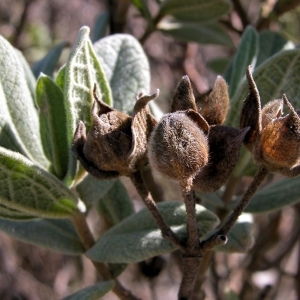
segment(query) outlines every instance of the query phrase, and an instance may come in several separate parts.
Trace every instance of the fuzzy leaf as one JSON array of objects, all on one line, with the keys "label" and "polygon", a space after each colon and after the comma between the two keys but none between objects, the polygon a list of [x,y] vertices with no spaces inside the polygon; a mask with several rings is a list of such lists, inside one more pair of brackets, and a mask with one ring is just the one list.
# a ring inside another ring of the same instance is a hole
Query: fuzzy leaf
[{"label": "fuzzy leaf", "polygon": [[[139,212],[127,218],[106,232],[86,254],[91,260],[115,263],[131,263],[141,261],[150,257],[170,252],[177,249],[174,245],[162,238],[161,233],[148,210],[144,209]],[[164,202],[158,204],[158,208],[163,217],[166,222],[181,239],[187,239],[186,226],[186,215],[185,206],[179,202]],[[198,224],[200,231],[200,237],[206,234],[217,225],[219,221],[215,214],[196,204],[196,211]]]},{"label": "fuzzy leaf", "polygon": [[211,22],[203,24],[194,22],[195,23],[183,22],[168,22],[166,21],[159,24],[158,29],[164,33],[172,36],[175,38],[188,42],[194,42],[202,44],[214,44],[221,45],[229,47],[233,46],[231,38],[221,25],[215,22]]},{"label": "fuzzy leaf", "polygon": [[226,79],[229,84],[229,95],[231,99],[234,96],[238,89],[241,83],[243,78],[245,77],[245,73],[248,66],[251,65],[254,67],[257,58],[259,47],[258,35],[256,31],[252,26],[248,26],[244,32],[241,39],[240,43],[234,58],[230,67],[229,68],[231,72],[226,74]]},{"label": "fuzzy leaf", "polygon": [[112,280],[108,280],[110,281],[104,281],[94,285],[90,286],[79,291],[62,299],[63,300],[95,300],[99,299],[109,292],[114,286],[114,281]]},{"label": "fuzzy leaf", "polygon": [[216,58],[212,60],[207,61],[207,67],[211,69],[214,73],[219,74],[224,74],[225,70],[229,63],[229,58],[227,57],[222,57],[220,58]]},{"label": "fuzzy leaf", "polygon": [[79,194],[81,199],[84,203],[90,204],[97,201],[101,198],[111,189],[115,182],[115,180],[114,179],[108,180],[99,180],[89,174],[80,182],[80,183],[76,185],[76,190]]},{"label": "fuzzy leaf", "polygon": [[61,180],[67,171],[68,163],[68,150],[67,127],[67,115],[64,102],[64,96],[61,90],[51,78],[43,74],[42,73],[38,80],[36,93],[37,99],[37,103],[39,107],[40,127],[41,134],[44,151],[47,157],[52,164],[53,172]]},{"label": "fuzzy leaf", "polygon": [[75,229],[70,221],[66,219],[57,220],[57,219],[41,219],[20,222],[20,221],[5,220],[0,218],[0,229],[9,235],[22,241],[28,243],[48,249],[58,252],[73,255],[77,255],[81,254],[85,251],[75,230]]},{"label": "fuzzy leaf", "polygon": [[0,36],[0,146],[13,150],[23,154],[28,158],[39,163],[45,167],[49,164],[43,153],[40,137],[38,118],[37,111],[26,80],[23,64],[20,60],[20,56],[8,42],[4,38]]},{"label": "fuzzy leaf", "polygon": [[286,178],[277,182],[275,182],[259,190],[253,198],[248,206],[245,211],[253,213],[263,213],[276,210],[289,205],[292,205],[300,201],[300,177],[297,178],[289,179]]},{"label": "fuzzy leaf", "polygon": [[209,21],[213,19],[216,19],[229,12],[231,8],[230,2],[222,0],[212,0],[208,1],[204,0],[188,0],[184,1],[178,0],[168,0],[164,1],[161,7],[160,15],[164,16],[167,15],[172,15],[177,19],[181,21],[192,22],[196,22],[200,23]]},{"label": "fuzzy leaf", "polygon": [[[68,119],[67,118],[68,138],[69,146],[71,146],[75,130],[78,124],[79,120],[83,121],[89,130],[92,123],[92,118],[90,112],[92,103],[94,101],[92,93],[93,87],[96,82],[97,86],[97,92],[100,92],[101,99],[108,104],[112,105],[111,91],[102,68],[93,49],[92,45],[89,38],[89,28],[85,26],[79,30],[78,38],[71,52],[68,60],[65,66],[64,87],[65,100]],[[69,158],[69,164],[68,172],[64,180],[68,185],[71,184],[76,172],[76,160],[70,149]]]},{"label": "fuzzy leaf", "polygon": [[[253,239],[251,233],[252,224],[252,220],[251,216],[248,217],[247,215],[242,215],[237,222],[236,222],[227,236],[228,240],[226,244],[221,246],[215,247],[214,250],[229,253],[244,253],[248,251],[253,241]],[[247,220],[247,219],[251,219],[251,221]]]},{"label": "fuzzy leaf", "polygon": [[141,46],[137,40],[130,35],[124,34],[116,34],[100,40],[94,44],[94,48],[112,89],[114,102],[114,108],[123,112],[131,112],[136,101],[137,94],[141,92],[145,94],[149,94],[150,82],[150,73],[148,60]]},{"label": "fuzzy leaf", "polygon": [[4,205],[0,204],[0,218],[11,220],[21,221],[26,220],[33,219],[37,218],[34,216],[30,216],[28,213],[24,212],[14,209],[8,207]]},{"label": "fuzzy leaf", "polygon": [[36,79],[40,76],[40,73],[43,73],[49,76],[49,77],[53,77],[54,72],[59,59],[64,48],[68,46],[68,42],[64,41],[57,45],[46,54],[44,58],[37,62],[32,66],[32,70]]},{"label": "fuzzy leaf", "polygon": [[26,213],[30,216],[46,217],[53,218],[62,218],[67,217],[77,211],[77,197],[55,177],[43,169],[38,165],[32,162],[20,154],[0,147],[0,203],[5,206]]},{"label": "fuzzy leaf", "polygon": [[269,58],[275,54],[283,50],[286,50],[294,48],[294,47],[293,43],[287,40],[284,36],[277,32],[274,32],[269,30],[265,30],[259,34],[259,52],[258,54],[256,66],[260,65],[262,63]]},{"label": "fuzzy leaf", "polygon": [[109,221],[112,226],[117,224],[127,217],[134,213],[134,207],[125,187],[120,180],[115,180],[114,184],[109,190],[97,203],[97,208],[100,214],[105,216]]},{"label": "fuzzy leaf", "polygon": [[[296,109],[300,107],[300,74],[299,70],[300,66],[300,49],[294,49],[280,52],[259,66],[253,73],[254,80],[258,88],[260,94],[261,104],[262,106],[272,100],[281,98],[283,94],[286,94],[289,100]],[[238,91],[235,95],[231,102],[231,108],[229,116],[227,119],[230,126],[237,127],[239,122],[241,107],[243,106],[243,102],[248,92],[248,83],[244,80]]]}]

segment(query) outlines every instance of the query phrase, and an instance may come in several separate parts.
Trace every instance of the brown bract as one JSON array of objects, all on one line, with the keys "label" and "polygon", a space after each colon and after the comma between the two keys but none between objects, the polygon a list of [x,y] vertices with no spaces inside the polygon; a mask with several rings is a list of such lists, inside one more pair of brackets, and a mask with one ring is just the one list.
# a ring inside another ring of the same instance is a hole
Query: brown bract
[{"label": "brown bract", "polygon": [[76,130],[73,141],[72,150],[74,154],[88,172],[99,179],[104,179],[113,178],[122,175],[128,176],[143,166],[147,163],[147,157],[146,152],[148,139],[153,128],[157,122],[150,112],[148,105],[149,101],[155,99],[158,95],[159,91],[150,96],[139,94],[133,110],[133,117],[116,110],[112,108],[97,98],[96,93],[94,88],[94,101],[91,112],[93,121],[92,125],[87,134],[85,124],[81,120]]},{"label": "brown bract", "polygon": [[[251,128],[245,139],[245,143],[247,147],[253,154],[253,159],[256,164],[264,167],[270,172],[274,172],[282,174],[289,177],[297,177],[300,173],[300,120],[299,116],[290,103],[284,94],[283,99],[271,101],[261,109],[261,105],[259,93],[251,73],[251,68],[249,67],[246,74],[249,85],[249,93],[244,101],[240,123],[241,128],[251,126]],[[287,105],[290,113],[285,116],[281,116],[283,109],[283,102]]]}]

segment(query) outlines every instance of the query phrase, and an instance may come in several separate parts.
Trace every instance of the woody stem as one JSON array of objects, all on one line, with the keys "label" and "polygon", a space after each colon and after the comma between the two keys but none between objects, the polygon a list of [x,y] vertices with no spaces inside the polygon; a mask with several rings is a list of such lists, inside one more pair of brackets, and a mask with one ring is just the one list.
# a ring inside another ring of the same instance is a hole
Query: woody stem
[{"label": "woody stem", "polygon": [[157,225],[161,231],[163,237],[175,245],[182,250],[186,249],[185,248],[179,240],[178,238],[168,225],[167,225],[165,221],[161,215],[154,200],[153,199],[143,179],[141,172],[137,171],[137,172],[131,174],[130,177],[131,180],[142,199],[144,203],[152,215]]}]

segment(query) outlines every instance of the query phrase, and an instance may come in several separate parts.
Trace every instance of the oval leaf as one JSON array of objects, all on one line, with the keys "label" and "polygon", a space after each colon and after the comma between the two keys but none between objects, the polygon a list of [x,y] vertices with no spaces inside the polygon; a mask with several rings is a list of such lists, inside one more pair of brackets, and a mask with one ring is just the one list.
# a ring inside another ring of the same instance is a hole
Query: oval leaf
[{"label": "oval leaf", "polygon": [[[271,58],[261,65],[254,71],[253,76],[259,90],[262,106],[271,100],[280,99],[284,93],[295,108],[300,108],[300,74],[299,70],[300,62],[300,49],[294,49],[292,50],[282,51]],[[230,114],[227,120],[230,126],[237,127],[239,123],[240,113],[243,102],[248,92],[248,83],[244,80],[231,102],[231,107]]]},{"label": "oval leaf", "polygon": [[64,96],[61,90],[50,77],[43,74],[38,79],[36,94],[38,107],[39,107],[40,127],[43,147],[47,157],[52,164],[53,172],[61,180],[67,171],[68,163],[68,151],[69,151],[67,135],[67,115],[64,102]]},{"label": "oval leaf", "polygon": [[0,147],[0,203],[10,208],[18,210],[26,213],[30,216],[61,218],[68,217],[73,213],[78,211],[76,204],[78,200],[74,194],[55,177],[20,154]]},{"label": "oval leaf", "polygon": [[231,99],[237,91],[242,81],[245,76],[246,69],[250,64],[254,68],[256,61],[259,49],[259,44],[258,35],[256,31],[252,26],[248,26],[244,32],[241,39],[240,43],[235,56],[229,69],[231,74],[226,73],[226,79],[229,84],[229,95]]},{"label": "oval leaf", "polygon": [[178,19],[178,20],[190,22],[206,22],[213,19],[216,19],[229,12],[231,8],[230,2],[222,0],[212,0],[208,1],[204,0],[188,0],[184,1],[178,0],[167,0],[162,4],[160,14],[162,16],[167,15],[171,15]]},{"label": "oval leaf", "polygon": [[104,281],[89,287],[83,289],[77,292],[62,299],[63,300],[96,300],[108,293],[114,286],[114,281],[112,280],[108,280],[110,281]]},{"label": "oval leaf", "polygon": [[172,36],[175,38],[188,42],[194,42],[202,44],[214,44],[221,45],[229,47],[233,46],[231,38],[221,25],[215,22],[211,22],[206,24],[197,23],[171,22],[163,22],[158,25],[158,29],[164,33]]},{"label": "oval leaf", "polygon": [[16,221],[0,219],[0,229],[9,235],[22,241],[54,251],[72,255],[78,255],[84,253],[84,247],[83,247],[72,223],[68,219],[62,220],[48,219],[24,221]]},{"label": "oval leaf", "polygon": [[14,49],[4,38],[0,36],[0,122],[0,146],[16,151],[24,155],[31,160],[39,163],[47,168],[48,162],[44,155],[40,141],[39,125],[37,112],[25,77],[23,65],[19,58],[19,54]]},{"label": "oval leaf", "polygon": [[36,79],[40,76],[40,73],[43,73],[51,77],[52,77],[59,59],[63,50],[67,45],[68,47],[68,42],[64,41],[57,45],[46,54],[46,56],[32,66],[32,70]]},{"label": "oval leaf", "polygon": [[[139,212],[127,218],[106,232],[86,254],[91,260],[115,263],[131,263],[141,261],[150,257],[170,252],[176,250],[175,246],[162,238],[161,233],[148,210],[144,209]],[[184,204],[180,202],[165,202],[158,204],[158,208],[162,216],[166,222],[180,239],[187,239],[186,224],[186,213]],[[200,232],[199,235],[202,236],[206,234],[217,225],[219,221],[216,215],[199,205],[196,205],[197,220]]]},{"label": "oval leaf", "polygon": [[100,214],[105,216],[108,220],[111,226],[116,225],[124,219],[134,213],[134,207],[125,187],[121,181],[117,179],[114,184],[109,190],[97,203],[97,209]]},{"label": "oval leaf", "polygon": [[28,215],[28,213],[16,210],[8,207],[4,205],[0,204],[0,218],[19,221],[34,219],[37,217]]},{"label": "oval leaf", "polygon": [[114,108],[120,111],[127,112],[131,112],[136,101],[137,94],[141,92],[147,94],[149,93],[150,83],[150,73],[148,60],[141,46],[137,40],[130,35],[124,34],[116,34],[100,40],[94,44],[94,48],[109,81],[113,94],[114,104]]},{"label": "oval leaf", "polygon": [[259,54],[258,54],[256,66],[260,65],[262,63],[269,58],[275,54],[283,50],[293,49],[294,47],[293,43],[289,41],[283,36],[279,33],[268,30],[265,30],[259,34]]},{"label": "oval leaf", "polygon": [[286,206],[294,204],[300,201],[300,177],[296,178],[290,179],[284,179],[280,181],[271,184],[259,190],[256,194],[252,199],[250,203],[247,207],[245,211],[253,213],[263,213],[279,209]]}]

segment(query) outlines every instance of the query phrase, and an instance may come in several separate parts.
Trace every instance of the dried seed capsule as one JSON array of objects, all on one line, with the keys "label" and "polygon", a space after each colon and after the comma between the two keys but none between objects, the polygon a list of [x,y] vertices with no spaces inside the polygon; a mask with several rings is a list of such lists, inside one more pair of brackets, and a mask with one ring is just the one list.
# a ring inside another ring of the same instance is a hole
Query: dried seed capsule
[{"label": "dried seed capsule", "polygon": [[[194,122],[195,115],[192,121],[187,112],[175,112],[164,116],[154,129],[151,135],[149,144],[148,153],[149,161],[157,170],[171,178],[177,180],[181,180],[185,178],[193,177],[208,161],[208,144],[207,137],[199,126],[199,123]],[[201,119],[200,125],[202,121],[202,118],[198,113],[194,112]]]},{"label": "dried seed capsule", "polygon": [[290,110],[290,114],[284,117],[277,119],[270,123],[262,130],[260,142],[258,147],[260,150],[261,155],[264,161],[272,168],[286,168],[290,169],[299,164],[300,158],[300,119],[297,113],[288,101],[284,94],[283,98],[286,104]]}]

